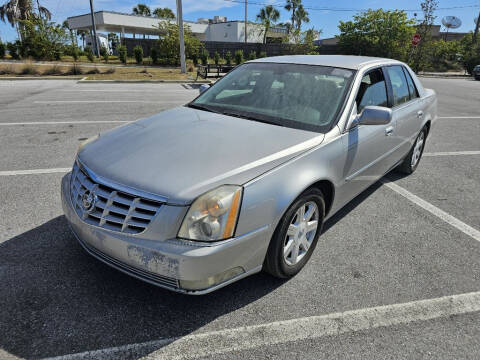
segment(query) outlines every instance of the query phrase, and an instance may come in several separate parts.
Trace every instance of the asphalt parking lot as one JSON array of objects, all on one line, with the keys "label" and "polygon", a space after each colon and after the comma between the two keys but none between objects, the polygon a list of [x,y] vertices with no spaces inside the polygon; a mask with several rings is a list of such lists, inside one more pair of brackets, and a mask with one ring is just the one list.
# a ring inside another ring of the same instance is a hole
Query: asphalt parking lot
[{"label": "asphalt parking lot", "polygon": [[61,356],[66,359],[209,358],[221,359],[294,358],[310,359],[327,358],[480,358],[480,83],[465,79],[423,79],[424,85],[437,91],[439,102],[439,118],[430,134],[423,159],[414,175],[402,178],[392,173],[368,189],[328,222],[314,254],[304,270],[290,281],[281,281],[262,274],[255,275],[208,295],[193,297],[168,292],[137,280],[112,269],[87,255],[73,237],[62,214],[60,199],[60,179],[72,164],[77,147],[82,140],[105,130],[184,103],[198,95],[195,87],[179,84],[78,84],[73,81],[0,81],[0,317],[0,358],[44,358]]}]

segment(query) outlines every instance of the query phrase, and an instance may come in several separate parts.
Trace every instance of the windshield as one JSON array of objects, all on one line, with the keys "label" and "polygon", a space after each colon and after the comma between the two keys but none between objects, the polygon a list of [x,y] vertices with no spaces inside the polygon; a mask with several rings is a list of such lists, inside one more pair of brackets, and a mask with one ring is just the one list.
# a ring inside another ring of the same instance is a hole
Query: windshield
[{"label": "windshield", "polygon": [[293,64],[267,63],[247,63],[237,68],[219,81],[210,89],[201,95],[189,105],[193,107],[248,119],[266,122],[277,125],[319,132],[327,132],[334,124],[354,76],[354,71],[345,69],[330,67]]}]

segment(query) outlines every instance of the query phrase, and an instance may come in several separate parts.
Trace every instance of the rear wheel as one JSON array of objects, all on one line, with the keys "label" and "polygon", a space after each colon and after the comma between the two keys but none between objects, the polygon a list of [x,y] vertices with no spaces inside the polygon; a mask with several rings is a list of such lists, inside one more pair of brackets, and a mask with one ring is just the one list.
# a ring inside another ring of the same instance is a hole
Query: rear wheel
[{"label": "rear wheel", "polygon": [[325,204],[322,192],[316,188],[312,188],[303,193],[287,211],[278,226],[271,240],[264,264],[264,270],[276,277],[283,278],[288,278],[293,276],[299,272],[308,261],[318,241],[322,228],[325,211]]},{"label": "rear wheel", "polygon": [[398,168],[399,171],[406,174],[410,174],[414,172],[418,166],[423,153],[427,132],[426,128],[424,127],[417,137],[417,138],[412,148],[407,156],[402,163]]}]

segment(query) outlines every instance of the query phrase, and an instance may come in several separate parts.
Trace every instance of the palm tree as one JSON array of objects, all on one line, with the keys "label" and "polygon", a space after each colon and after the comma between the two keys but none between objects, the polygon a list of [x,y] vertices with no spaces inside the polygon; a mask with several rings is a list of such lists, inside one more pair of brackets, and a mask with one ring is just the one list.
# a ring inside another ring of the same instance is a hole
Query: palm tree
[{"label": "palm tree", "polygon": [[132,9],[133,14],[143,16],[151,16],[151,11],[149,7],[145,4],[137,4],[137,6]]},{"label": "palm tree", "polygon": [[[3,22],[10,23],[12,27],[16,24],[18,20],[27,20],[31,19],[36,16],[33,5],[32,0],[9,0],[3,4],[0,8],[0,18]],[[51,15],[50,11],[46,8],[40,5],[39,0],[37,0],[37,9],[39,18],[51,19]]]},{"label": "palm tree", "polygon": [[280,12],[275,8],[271,5],[268,5],[261,9],[260,10],[259,14],[257,16],[257,21],[260,21],[264,26],[264,32],[263,43],[266,44],[267,33],[274,23],[278,20],[280,16]]},{"label": "palm tree", "polygon": [[27,20],[31,18],[33,14],[33,6],[31,0],[9,0],[3,4],[0,8],[0,19],[5,23],[9,22],[13,28],[18,20]]},{"label": "palm tree", "polygon": [[48,20],[51,20],[52,15],[50,11],[45,7],[41,6],[39,0],[37,0],[37,7],[38,15],[40,18],[44,18]]},{"label": "palm tree", "polygon": [[297,9],[295,13],[296,30],[301,31],[301,27],[303,22],[307,24],[310,20],[308,16],[310,14],[303,8],[305,7],[301,4],[300,4]]},{"label": "palm tree", "polygon": [[296,12],[302,1],[300,0],[286,0],[286,4],[284,7],[287,11],[291,11],[292,13],[291,18],[291,22],[292,28],[295,28],[296,16]]},{"label": "palm tree", "polygon": [[175,19],[175,15],[173,12],[170,8],[164,7],[166,8],[157,8],[153,11],[153,15],[158,18],[165,19]]}]

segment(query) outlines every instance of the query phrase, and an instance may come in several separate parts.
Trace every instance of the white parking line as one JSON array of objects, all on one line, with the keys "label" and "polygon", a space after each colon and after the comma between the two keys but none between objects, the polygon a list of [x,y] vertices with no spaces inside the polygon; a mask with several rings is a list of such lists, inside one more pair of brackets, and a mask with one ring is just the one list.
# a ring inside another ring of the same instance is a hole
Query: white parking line
[{"label": "white parking line", "polygon": [[443,156],[452,156],[471,155],[480,155],[480,151],[458,151],[454,152],[437,152],[425,153],[422,155],[428,157]]},{"label": "white parking line", "polygon": [[480,116],[438,116],[437,119],[480,119]]},{"label": "white parking line", "polygon": [[114,123],[128,123],[132,121],[109,120],[103,121],[97,121],[91,120],[93,121],[62,121],[54,122],[56,121],[50,122],[18,122],[4,123],[0,123],[0,126],[11,126],[32,125],[47,125],[68,124],[93,124]]},{"label": "white parking line", "polygon": [[447,223],[461,231],[467,235],[480,242],[480,232],[474,228],[466,224],[458,219],[417,196],[398,185],[385,179],[382,179],[383,184],[392,190],[401,195],[422,208],[427,211],[436,216]]},{"label": "white parking line", "polygon": [[34,101],[34,104],[65,104],[86,103],[90,103],[88,104],[95,103],[160,103],[159,101],[155,101],[135,100],[60,100],[56,101]]},{"label": "white parking line", "polygon": [[120,357],[122,352],[127,351],[131,353],[143,349],[160,348],[142,359],[148,360],[161,359],[193,359],[203,357],[211,357],[217,355],[290,342],[308,340],[385,327],[443,318],[450,316],[476,312],[480,311],[480,292],[470,293],[382,306],[316,316],[300,318],[263,324],[189,335],[183,337],[162,339],[157,341],[122,346],[62,356],[50,359],[61,360],[69,360],[99,357],[116,354]]},{"label": "white parking line", "polygon": [[0,171],[0,176],[7,176],[24,175],[45,174],[60,173],[64,173],[68,172],[72,169],[70,168],[52,168],[48,169],[40,169],[22,170],[4,171]]}]

